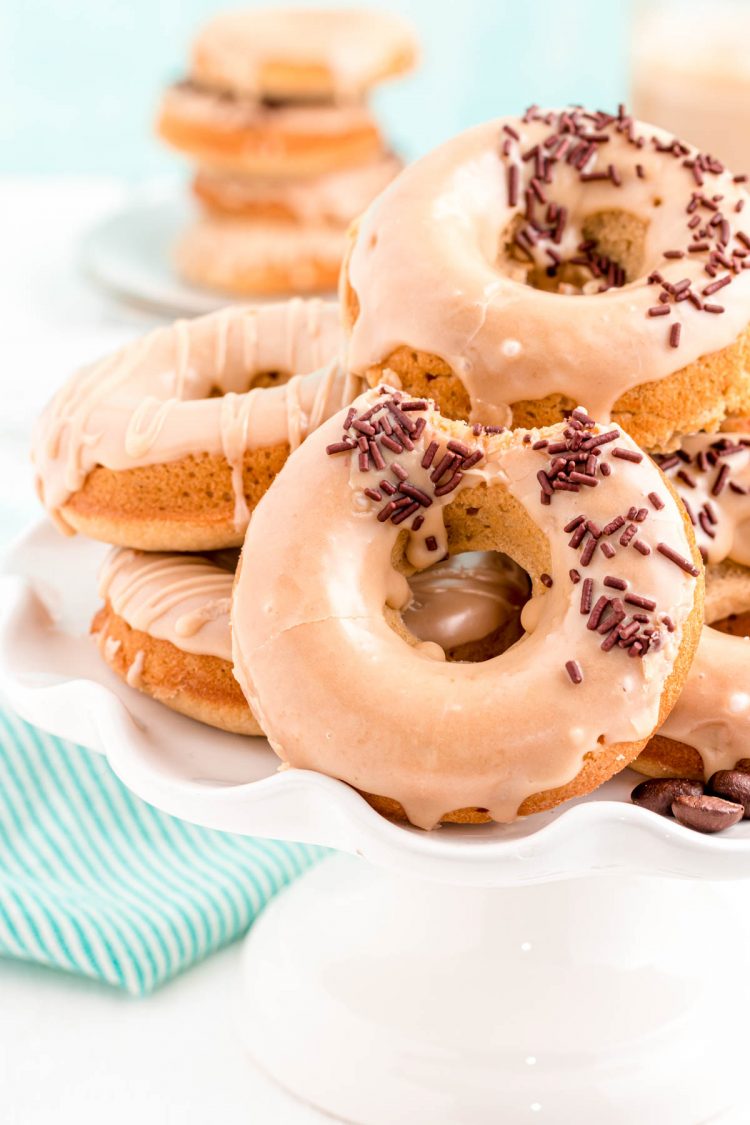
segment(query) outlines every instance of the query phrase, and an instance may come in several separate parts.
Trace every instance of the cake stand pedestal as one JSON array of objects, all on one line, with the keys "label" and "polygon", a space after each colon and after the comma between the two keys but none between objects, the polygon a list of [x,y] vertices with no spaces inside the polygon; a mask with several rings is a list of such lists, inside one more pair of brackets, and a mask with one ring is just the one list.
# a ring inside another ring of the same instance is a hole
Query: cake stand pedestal
[{"label": "cake stand pedestal", "polygon": [[279,895],[255,924],[246,942],[234,1004],[243,1040],[256,1063],[302,1100],[358,1125],[548,1122],[552,1125],[693,1125],[730,1120],[743,1095],[743,1017],[748,998],[747,911],[742,878],[750,874],[750,824],[742,823],[720,837],[703,837],[626,802],[634,776],[616,778],[590,798],[511,826],[459,827],[424,833],[385,821],[346,785],[308,771],[276,771],[276,761],[264,741],[221,734],[172,713],[123,685],[101,664],[85,631],[96,601],[94,576],[103,549],[83,540],[63,541],[45,523],[30,530],[8,554],[0,591],[0,675],[4,692],[22,715],[46,729],[106,753],[119,777],[144,799],[177,816],[221,830],[326,844],[346,853],[328,858]]}]

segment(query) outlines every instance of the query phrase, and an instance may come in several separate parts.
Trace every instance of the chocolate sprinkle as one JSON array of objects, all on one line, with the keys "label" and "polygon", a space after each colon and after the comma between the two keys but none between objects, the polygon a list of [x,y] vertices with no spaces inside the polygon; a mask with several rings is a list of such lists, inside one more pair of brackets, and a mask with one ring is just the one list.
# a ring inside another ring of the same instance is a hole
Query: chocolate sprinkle
[{"label": "chocolate sprinkle", "polygon": [[658,552],[674,563],[684,571],[695,577],[699,577],[700,571],[693,563],[686,559],[673,549],[667,544],[660,542],[656,548]]},{"label": "chocolate sprinkle", "polygon": [[565,668],[572,683],[578,685],[583,681],[583,674],[579,663],[575,660],[568,660],[565,665]]}]

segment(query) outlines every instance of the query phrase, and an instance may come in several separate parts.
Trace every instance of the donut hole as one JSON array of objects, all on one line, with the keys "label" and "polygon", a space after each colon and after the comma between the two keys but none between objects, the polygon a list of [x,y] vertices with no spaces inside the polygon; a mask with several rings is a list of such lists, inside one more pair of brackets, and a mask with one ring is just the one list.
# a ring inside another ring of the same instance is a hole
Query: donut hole
[{"label": "donut hole", "polygon": [[[545,252],[538,253],[528,240],[529,223],[523,215],[516,215],[501,239],[498,265],[502,272],[535,289],[567,295],[589,295],[624,285],[643,274],[646,266],[646,239],[649,221],[622,209],[607,209],[594,212],[579,220],[575,250],[557,262],[551,261]],[[543,246],[550,247],[549,241],[545,240]]]},{"label": "donut hole", "polygon": [[[235,393],[246,393],[253,389],[274,387],[283,385],[288,382],[291,377],[290,373],[279,371],[262,371],[251,374],[247,383],[235,389]],[[210,399],[225,397],[226,389],[216,384],[212,384],[206,397]]]},{"label": "donut hole", "polygon": [[520,614],[531,594],[531,582],[527,573],[506,554],[493,551],[472,552],[453,555],[413,575],[409,581],[413,600],[402,616],[405,626],[419,641],[439,644],[449,662],[482,662],[501,654],[518,641],[524,633]]},{"label": "donut hole", "polygon": [[[464,489],[442,510],[448,542],[447,556],[419,572],[406,561],[410,532],[403,531],[393,551],[392,566],[419,592],[420,586],[433,587],[429,573],[450,560],[456,561],[438,572],[438,579],[453,571],[450,582],[451,600],[461,602],[461,585],[468,591],[476,577],[471,570],[482,564],[489,569],[489,586],[506,585],[505,606],[489,633],[469,643],[441,645],[446,659],[458,662],[479,662],[500,656],[533,629],[548,591],[540,577],[551,571],[551,558],[548,540],[520,502],[507,489],[480,484]],[[411,646],[431,643],[419,635],[420,623],[405,604],[401,612],[385,607],[384,614],[387,623]],[[439,594],[433,619],[440,621]]]}]

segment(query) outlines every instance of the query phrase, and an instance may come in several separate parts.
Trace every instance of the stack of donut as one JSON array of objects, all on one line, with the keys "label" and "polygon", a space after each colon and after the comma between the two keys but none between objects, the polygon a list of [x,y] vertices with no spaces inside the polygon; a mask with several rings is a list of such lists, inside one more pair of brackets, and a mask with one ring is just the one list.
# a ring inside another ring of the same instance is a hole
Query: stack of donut
[{"label": "stack of donut", "polygon": [[203,215],[183,234],[176,251],[177,268],[188,281],[233,294],[274,294],[335,289],[348,225],[396,174],[401,164],[388,148],[366,103],[367,92],[377,83],[410,69],[417,51],[411,30],[395,17],[372,10],[256,9],[224,13],[212,19],[196,36],[188,78],[170,87],[163,96],[158,123],[159,135],[197,164],[193,187]]},{"label": "stack of donut", "polygon": [[[224,313],[163,331],[73,378],[42,417],[34,449],[42,498],[60,525],[119,545],[101,574],[104,606],[94,623],[103,657],[132,684],[195,718],[249,734],[262,730],[285,766],[321,771],[353,786],[380,813],[416,824],[508,822],[584,794],[630,765],[652,777],[705,779],[747,757],[750,693],[744,690],[750,609],[750,373],[747,362],[750,315],[750,237],[743,229],[746,189],[719,161],[625,114],[533,108],[522,117],[496,120],[459,136],[401,173],[355,224],[341,278],[341,307],[296,302],[268,310]],[[339,314],[345,328],[341,365],[282,382],[336,351]],[[713,802],[694,781],[685,800]]]}]

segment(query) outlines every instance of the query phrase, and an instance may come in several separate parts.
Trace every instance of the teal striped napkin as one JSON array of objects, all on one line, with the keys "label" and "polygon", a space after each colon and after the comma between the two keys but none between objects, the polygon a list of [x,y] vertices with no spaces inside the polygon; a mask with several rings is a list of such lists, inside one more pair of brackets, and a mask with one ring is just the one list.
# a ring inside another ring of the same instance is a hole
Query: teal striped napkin
[{"label": "teal striped napkin", "polygon": [[41,963],[104,981],[140,997],[243,933],[273,895],[326,853],[325,848],[235,836],[196,827],[157,811],[133,795],[116,778],[104,757],[48,735],[0,708],[0,955]]}]

